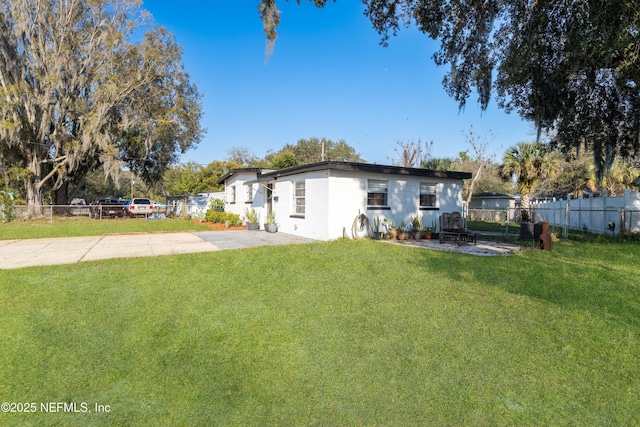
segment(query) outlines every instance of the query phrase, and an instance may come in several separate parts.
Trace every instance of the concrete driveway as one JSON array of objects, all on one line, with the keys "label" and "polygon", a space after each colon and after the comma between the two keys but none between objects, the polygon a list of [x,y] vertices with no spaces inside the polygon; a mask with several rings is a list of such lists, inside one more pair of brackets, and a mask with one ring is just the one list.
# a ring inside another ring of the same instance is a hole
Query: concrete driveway
[{"label": "concrete driveway", "polygon": [[284,233],[269,233],[262,231],[240,231],[183,232],[175,233],[149,233],[97,236],[35,239],[0,240],[0,269],[7,269],[38,266],[68,264],[114,258],[126,258],[204,252],[269,245],[296,244],[315,242],[314,240],[302,238]]}]

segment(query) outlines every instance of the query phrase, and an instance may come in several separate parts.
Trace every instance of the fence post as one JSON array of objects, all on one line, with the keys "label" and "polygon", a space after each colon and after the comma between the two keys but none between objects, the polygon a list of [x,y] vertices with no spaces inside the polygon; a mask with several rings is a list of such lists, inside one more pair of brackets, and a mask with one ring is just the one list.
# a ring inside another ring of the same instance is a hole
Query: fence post
[{"label": "fence post", "polygon": [[582,226],[582,216],[583,200],[584,200],[582,195],[578,197],[578,208],[577,206],[578,212],[578,227],[581,228]]},{"label": "fence post", "polygon": [[570,210],[569,203],[567,203],[565,207],[565,218],[563,230],[563,237],[564,239],[568,239],[569,220],[570,214]]},{"label": "fence post", "polygon": [[[605,188],[605,190],[603,190],[602,199],[602,218],[603,216],[602,223],[602,233],[603,235],[607,235],[608,225],[608,217],[609,219],[607,205],[608,192]],[[615,232],[613,230],[612,235],[615,235]],[[614,225],[615,227],[615,222]]]},{"label": "fence post", "polygon": [[510,215],[509,217],[510,209],[508,208],[506,209],[505,224],[505,238],[506,240],[509,236],[509,229]]}]

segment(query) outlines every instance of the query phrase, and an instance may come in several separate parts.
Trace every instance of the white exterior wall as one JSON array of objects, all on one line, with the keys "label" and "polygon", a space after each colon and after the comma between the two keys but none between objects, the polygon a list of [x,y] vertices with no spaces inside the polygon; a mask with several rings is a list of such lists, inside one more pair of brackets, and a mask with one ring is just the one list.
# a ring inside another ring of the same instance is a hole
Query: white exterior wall
[{"label": "white exterior wall", "polygon": [[[462,213],[462,180],[458,180],[430,177],[411,177],[388,175],[369,175],[364,178],[363,184],[366,189],[367,179],[385,179],[389,180],[388,197],[389,210],[367,209],[367,215],[373,223],[373,217],[378,216],[393,220],[396,227],[403,221],[408,228],[412,217],[417,215],[421,218],[423,226],[434,226],[439,227],[439,220],[442,213],[457,211]],[[421,181],[436,186],[436,208],[420,208],[420,185]]]},{"label": "white exterior wall", "polygon": [[[344,237],[351,238],[353,221],[361,213],[366,214],[373,226],[374,218],[389,219],[393,218],[396,225],[403,221],[409,226],[412,216],[420,215],[424,226],[439,225],[439,219],[442,213],[455,211],[462,212],[462,180],[424,177],[417,177],[332,170],[325,170],[280,177],[273,183],[272,208],[275,212],[278,231],[319,240],[330,240]],[[265,183],[253,184],[254,196],[252,203],[245,203],[246,189],[244,183],[256,179],[256,173],[239,172],[227,180],[225,190],[226,199],[225,210],[244,216],[244,209],[254,207],[260,214],[260,224],[264,223],[267,206]],[[387,209],[367,209],[367,179],[383,179],[388,181]],[[436,185],[436,209],[419,209],[420,185],[421,181]],[[294,183],[300,180],[305,180],[305,217],[295,214]],[[232,186],[236,186],[236,204],[230,203]]]},{"label": "white exterior wall", "polygon": [[[327,171],[320,171],[279,178],[275,183],[274,187],[272,208],[274,209],[278,226],[278,231],[319,240],[328,240],[327,228],[328,216],[328,191],[329,185]],[[305,214],[303,219],[295,212],[294,183],[301,180],[305,180]]]},{"label": "white exterior wall", "polygon": [[368,215],[366,211],[366,181],[363,188],[363,179],[352,174],[347,174],[343,171],[332,171],[329,183],[330,196],[328,202],[331,210],[331,214],[328,219],[328,229],[327,231],[328,239],[335,239],[345,237],[352,238],[352,227],[354,220],[360,213],[364,213]]},{"label": "white exterior wall", "polygon": [[[379,174],[333,171],[329,172],[316,172],[278,180],[276,186],[278,202],[274,204],[280,231],[321,240],[328,240],[352,236],[352,225],[357,216],[362,213],[366,214],[373,227],[375,217],[383,219],[393,219],[397,225],[403,220],[408,225],[412,216],[419,215],[425,226],[438,225],[440,215],[445,212],[462,211],[462,180],[396,176]],[[389,181],[388,196],[388,209],[367,209],[367,179],[385,179]],[[306,186],[306,211],[305,218],[292,218],[294,209],[293,200],[293,182],[304,177]],[[420,182],[428,182],[436,185],[437,209],[421,210],[419,206]]]},{"label": "white exterior wall", "polygon": [[[250,185],[253,189],[253,197],[251,201],[247,201],[248,187],[245,182],[254,180],[258,177],[255,172],[239,172],[226,180],[225,187],[225,211],[234,213],[240,215],[244,221],[245,209],[255,208],[259,215],[261,225],[266,215],[264,208],[265,194],[266,193],[263,185],[258,183]],[[232,189],[235,185],[236,191],[236,199],[234,204],[232,201]]]}]

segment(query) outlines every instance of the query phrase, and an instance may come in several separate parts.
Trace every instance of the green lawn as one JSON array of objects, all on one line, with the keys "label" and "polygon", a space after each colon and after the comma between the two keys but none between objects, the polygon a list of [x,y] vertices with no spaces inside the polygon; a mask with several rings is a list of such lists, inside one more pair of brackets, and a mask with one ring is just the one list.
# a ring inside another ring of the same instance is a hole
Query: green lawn
[{"label": "green lawn", "polygon": [[[466,226],[468,229],[476,231],[487,231],[505,233],[505,224],[496,222],[488,221],[474,221],[468,220]],[[518,231],[515,226],[512,225],[510,232],[514,233]]]},{"label": "green lawn", "polygon": [[148,220],[140,218],[131,218],[105,219],[101,220],[86,218],[60,218],[53,223],[46,220],[38,221],[16,221],[8,223],[0,223],[0,240],[7,239],[41,238],[60,237],[70,237],[139,232],[187,231],[196,230],[211,230],[208,226],[196,223],[194,221],[179,219]]},{"label": "green lawn", "polygon": [[511,257],[476,257],[369,241],[337,241],[327,243],[85,263],[74,265],[0,271],[0,400],[12,402],[86,402],[93,411],[95,403],[110,406],[110,413],[0,413],[0,425],[150,425],[191,426],[230,425],[421,425],[446,426],[640,425],[640,267],[640,245],[558,242],[552,252],[530,250]]}]

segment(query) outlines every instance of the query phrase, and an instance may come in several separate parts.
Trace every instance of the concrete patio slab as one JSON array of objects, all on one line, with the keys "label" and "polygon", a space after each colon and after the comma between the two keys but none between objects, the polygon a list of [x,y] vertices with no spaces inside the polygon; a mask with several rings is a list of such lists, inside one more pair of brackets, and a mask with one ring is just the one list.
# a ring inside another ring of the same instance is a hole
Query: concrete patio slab
[{"label": "concrete patio slab", "polygon": [[232,249],[262,246],[269,246],[287,244],[301,244],[315,242],[316,240],[301,237],[279,232],[275,233],[271,233],[261,230],[256,231],[244,230],[237,230],[233,231],[193,232],[193,234],[221,249]]},{"label": "concrete patio slab", "polygon": [[469,243],[463,243],[460,245],[449,243],[441,243],[437,240],[422,240],[388,241],[382,240],[386,242],[397,244],[425,248],[434,250],[454,252],[464,253],[469,255],[482,256],[512,255],[522,249],[519,245],[500,242],[484,241],[478,240],[476,245]]}]

